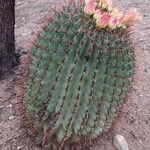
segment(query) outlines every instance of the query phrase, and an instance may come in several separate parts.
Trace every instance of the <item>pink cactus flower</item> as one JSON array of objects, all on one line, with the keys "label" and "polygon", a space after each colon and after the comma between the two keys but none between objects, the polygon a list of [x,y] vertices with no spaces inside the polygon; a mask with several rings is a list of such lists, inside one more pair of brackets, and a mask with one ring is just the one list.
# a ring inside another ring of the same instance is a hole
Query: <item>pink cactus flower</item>
[{"label": "pink cactus flower", "polygon": [[109,5],[112,5],[112,0],[99,0],[101,3],[105,3]]},{"label": "pink cactus flower", "polygon": [[102,4],[102,8],[112,7],[112,0],[100,0],[101,4]]},{"label": "pink cactus flower", "polygon": [[85,0],[85,4],[92,2],[94,2],[94,0]]},{"label": "pink cactus flower", "polygon": [[131,8],[124,16],[122,23],[125,25],[131,25],[136,22],[136,21],[140,19],[140,14],[135,8]]},{"label": "pink cactus flower", "polygon": [[97,2],[97,6],[100,8],[105,9],[106,7],[108,11],[111,11],[112,9],[112,0],[94,0]]},{"label": "pink cactus flower", "polygon": [[97,17],[96,22],[96,26],[102,28],[104,28],[108,26],[109,24],[110,18],[110,14],[109,14],[105,12],[102,13],[102,14]]},{"label": "pink cactus flower", "polygon": [[93,15],[95,11],[96,5],[95,1],[93,0],[86,0],[85,3],[84,12],[89,15]]},{"label": "pink cactus flower", "polygon": [[109,22],[109,27],[112,29],[114,29],[118,27],[122,26],[123,14],[121,13],[116,16],[112,16]]},{"label": "pink cactus flower", "polygon": [[94,14],[93,18],[96,19],[100,18],[102,14],[102,11],[99,9],[97,9]]},{"label": "pink cactus flower", "polygon": [[111,16],[116,16],[120,13],[121,13],[117,7],[114,7],[111,12]]}]

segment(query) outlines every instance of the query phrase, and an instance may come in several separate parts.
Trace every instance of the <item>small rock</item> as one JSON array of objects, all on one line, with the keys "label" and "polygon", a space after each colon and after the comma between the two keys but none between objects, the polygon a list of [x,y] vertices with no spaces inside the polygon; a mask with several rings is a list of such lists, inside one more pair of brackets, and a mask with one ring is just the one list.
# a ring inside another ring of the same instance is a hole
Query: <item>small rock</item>
[{"label": "small rock", "polygon": [[9,116],[9,120],[11,120],[15,119],[15,116]]},{"label": "small rock", "polygon": [[116,135],[113,140],[113,144],[116,149],[117,150],[129,150],[128,144],[126,140],[123,136],[119,135]]},{"label": "small rock", "polygon": [[0,109],[3,109],[4,108],[3,104],[1,107],[0,105]]},{"label": "small rock", "polygon": [[12,104],[7,105],[9,106],[5,106],[8,108],[12,108]]},{"label": "small rock", "polygon": [[24,146],[19,146],[18,145],[17,150],[20,150],[24,148]]}]

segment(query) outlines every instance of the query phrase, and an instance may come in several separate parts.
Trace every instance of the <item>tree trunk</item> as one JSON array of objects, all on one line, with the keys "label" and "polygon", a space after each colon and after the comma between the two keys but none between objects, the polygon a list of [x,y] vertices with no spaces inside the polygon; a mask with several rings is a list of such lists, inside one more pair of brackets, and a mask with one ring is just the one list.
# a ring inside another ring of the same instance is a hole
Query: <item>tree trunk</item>
[{"label": "tree trunk", "polygon": [[14,34],[15,16],[15,0],[0,0],[0,77],[2,73],[3,72],[8,71],[12,66],[15,60],[15,38]]}]

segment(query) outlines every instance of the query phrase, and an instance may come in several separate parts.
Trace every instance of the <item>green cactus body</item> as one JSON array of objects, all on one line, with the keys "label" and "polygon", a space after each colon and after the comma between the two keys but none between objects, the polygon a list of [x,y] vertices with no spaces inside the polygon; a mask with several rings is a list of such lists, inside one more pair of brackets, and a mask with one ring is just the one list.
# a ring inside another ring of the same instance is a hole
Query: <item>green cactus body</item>
[{"label": "green cactus body", "polygon": [[97,30],[89,18],[85,18],[80,7],[70,11],[66,9],[56,15],[53,21],[52,21],[45,27],[33,46],[28,67],[28,73],[25,85],[25,90],[23,100],[26,107],[26,116],[32,120],[33,120],[35,129],[37,133],[37,139],[42,142],[45,136],[47,136],[48,140],[54,142],[60,142],[65,141],[69,143],[72,139],[78,139],[83,136],[93,138],[97,137],[101,133],[109,129],[118,110],[123,103],[125,98],[129,91],[134,73],[134,60],[133,49],[127,33],[125,30],[116,30],[112,31],[105,29]]}]

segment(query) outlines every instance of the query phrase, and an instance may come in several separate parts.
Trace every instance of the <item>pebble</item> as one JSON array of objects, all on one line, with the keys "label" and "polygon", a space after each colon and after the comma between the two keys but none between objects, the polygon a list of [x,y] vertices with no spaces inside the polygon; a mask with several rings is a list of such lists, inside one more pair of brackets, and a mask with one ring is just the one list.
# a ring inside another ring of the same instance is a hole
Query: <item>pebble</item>
[{"label": "pebble", "polygon": [[15,116],[9,116],[9,120],[11,120],[15,119]]},{"label": "pebble", "polygon": [[3,104],[1,107],[0,105],[0,109],[3,109],[4,108]]},{"label": "pebble", "polygon": [[20,150],[24,148],[24,146],[19,146],[18,145],[17,150]]},{"label": "pebble", "polygon": [[113,139],[113,144],[116,149],[117,150],[129,150],[128,144],[125,138],[121,135],[116,135]]},{"label": "pebble", "polygon": [[12,104],[7,105],[9,106],[5,106],[8,108],[12,108]]}]

